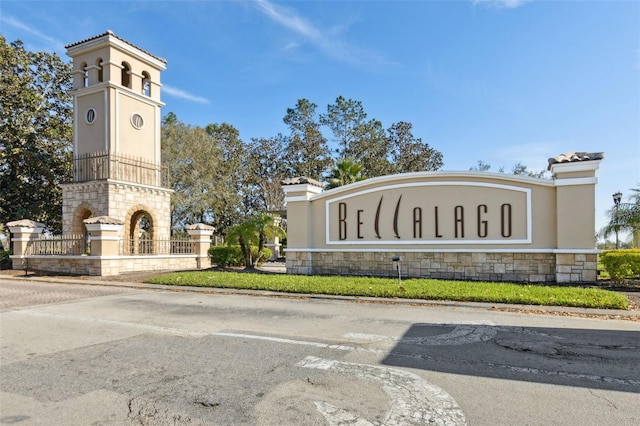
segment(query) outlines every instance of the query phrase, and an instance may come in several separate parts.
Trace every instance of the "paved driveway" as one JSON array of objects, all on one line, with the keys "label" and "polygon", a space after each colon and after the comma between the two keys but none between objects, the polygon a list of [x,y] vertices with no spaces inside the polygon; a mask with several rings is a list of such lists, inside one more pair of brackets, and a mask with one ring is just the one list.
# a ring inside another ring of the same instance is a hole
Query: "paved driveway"
[{"label": "paved driveway", "polygon": [[442,306],[366,303],[356,300],[288,298],[28,282],[13,283],[0,279],[0,301],[8,294],[14,306],[0,309],[0,424],[86,425],[157,424],[356,425],[450,424],[509,425],[513,424],[606,425],[640,424],[637,399],[640,394],[640,326],[638,322],[500,312],[461,305]]}]

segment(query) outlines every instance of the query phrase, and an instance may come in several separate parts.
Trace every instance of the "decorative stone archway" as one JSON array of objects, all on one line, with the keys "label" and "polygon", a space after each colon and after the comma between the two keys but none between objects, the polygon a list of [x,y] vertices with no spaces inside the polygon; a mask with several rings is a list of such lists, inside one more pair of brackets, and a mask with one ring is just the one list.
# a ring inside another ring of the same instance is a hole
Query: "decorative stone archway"
[{"label": "decorative stone archway", "polygon": [[[129,254],[151,254],[155,252],[155,244],[157,244],[155,227],[157,223],[156,217],[151,210],[146,206],[138,204],[131,208],[128,212],[125,219],[125,227],[124,234],[125,238],[128,243],[126,246]],[[141,241],[149,242],[141,245]]]},{"label": "decorative stone archway", "polygon": [[86,229],[85,225],[83,221],[92,217],[95,216],[95,210],[91,204],[84,202],[77,207],[74,212],[72,221],[71,230],[72,235],[86,235]]}]

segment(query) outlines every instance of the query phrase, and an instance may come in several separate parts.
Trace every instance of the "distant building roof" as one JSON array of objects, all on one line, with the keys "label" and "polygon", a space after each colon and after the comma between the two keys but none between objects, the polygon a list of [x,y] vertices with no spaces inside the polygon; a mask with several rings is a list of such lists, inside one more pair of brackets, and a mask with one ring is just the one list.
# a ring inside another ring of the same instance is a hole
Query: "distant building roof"
[{"label": "distant building roof", "polygon": [[106,32],[96,36],[88,38],[84,40],[73,43],[65,46],[66,49],[80,45],[106,36],[111,36],[127,44],[132,47],[145,53],[151,56],[157,60],[165,64],[168,62],[164,59],[155,55],[154,55],[147,51],[114,34],[111,30],[107,30]]}]

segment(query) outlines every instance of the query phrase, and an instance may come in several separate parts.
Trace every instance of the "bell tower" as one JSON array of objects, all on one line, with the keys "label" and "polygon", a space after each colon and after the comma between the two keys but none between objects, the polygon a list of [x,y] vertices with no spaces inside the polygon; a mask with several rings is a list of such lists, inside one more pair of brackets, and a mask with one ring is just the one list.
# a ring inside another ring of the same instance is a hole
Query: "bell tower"
[{"label": "bell tower", "polygon": [[167,170],[161,163],[161,95],[160,76],[167,62],[108,31],[97,36],[66,46],[68,56],[72,58],[73,68],[74,142],[74,182],[63,185],[63,233],[77,233],[85,231],[81,220],[95,216],[108,216],[125,221],[124,238],[133,238],[145,232],[148,238],[168,238],[170,225],[170,193]]}]

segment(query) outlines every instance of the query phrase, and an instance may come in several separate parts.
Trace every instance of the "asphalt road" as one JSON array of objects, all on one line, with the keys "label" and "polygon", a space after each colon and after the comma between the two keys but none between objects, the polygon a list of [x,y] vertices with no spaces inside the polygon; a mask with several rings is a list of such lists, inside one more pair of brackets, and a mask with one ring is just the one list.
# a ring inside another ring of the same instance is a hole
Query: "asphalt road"
[{"label": "asphalt road", "polygon": [[343,300],[270,297],[16,281],[0,277],[0,424],[37,425],[195,425],[416,425],[420,424],[481,425],[640,425],[640,326],[639,322],[498,312],[466,306],[418,306]]}]

